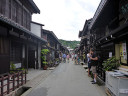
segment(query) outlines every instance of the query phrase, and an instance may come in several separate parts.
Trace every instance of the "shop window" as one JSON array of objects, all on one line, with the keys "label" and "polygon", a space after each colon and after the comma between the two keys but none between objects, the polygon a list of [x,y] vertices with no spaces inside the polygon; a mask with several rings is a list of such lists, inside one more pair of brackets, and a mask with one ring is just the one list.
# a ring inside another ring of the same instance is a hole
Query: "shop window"
[{"label": "shop window", "polygon": [[125,64],[126,66],[127,62],[127,53],[126,42],[120,42],[119,44],[115,44],[115,51],[116,55],[115,53],[117,59],[120,59],[121,64]]}]

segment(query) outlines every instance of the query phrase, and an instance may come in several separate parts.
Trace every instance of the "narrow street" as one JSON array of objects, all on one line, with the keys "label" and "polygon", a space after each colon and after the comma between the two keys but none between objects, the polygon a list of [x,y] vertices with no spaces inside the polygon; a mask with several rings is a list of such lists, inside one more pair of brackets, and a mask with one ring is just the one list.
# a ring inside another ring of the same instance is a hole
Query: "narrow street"
[{"label": "narrow street", "polygon": [[49,77],[32,91],[30,93],[28,96],[106,96],[104,92],[101,89],[100,90],[98,85],[94,85],[89,81],[93,80],[91,78],[87,76],[87,73],[84,68],[80,65],[75,65],[71,60],[70,63],[62,63],[53,71]]}]

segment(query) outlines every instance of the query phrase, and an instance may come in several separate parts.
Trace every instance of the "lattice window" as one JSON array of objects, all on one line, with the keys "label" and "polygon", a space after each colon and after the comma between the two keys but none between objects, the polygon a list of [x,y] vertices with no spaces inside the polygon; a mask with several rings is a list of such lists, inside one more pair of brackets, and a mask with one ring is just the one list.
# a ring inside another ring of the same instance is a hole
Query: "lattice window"
[{"label": "lattice window", "polygon": [[8,42],[7,38],[3,37],[0,37],[0,54],[3,54],[1,55],[5,54],[4,55],[9,54],[9,40]]},{"label": "lattice window", "polygon": [[22,45],[15,42],[11,43],[11,54],[10,58],[13,63],[17,63],[21,62],[22,54]]}]

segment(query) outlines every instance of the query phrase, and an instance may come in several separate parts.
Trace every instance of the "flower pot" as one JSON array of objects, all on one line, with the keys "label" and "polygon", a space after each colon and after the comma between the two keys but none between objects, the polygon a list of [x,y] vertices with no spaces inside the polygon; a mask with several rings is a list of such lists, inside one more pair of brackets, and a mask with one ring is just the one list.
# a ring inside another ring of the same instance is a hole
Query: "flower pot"
[{"label": "flower pot", "polygon": [[43,69],[46,70],[47,70],[47,66],[44,66]]}]

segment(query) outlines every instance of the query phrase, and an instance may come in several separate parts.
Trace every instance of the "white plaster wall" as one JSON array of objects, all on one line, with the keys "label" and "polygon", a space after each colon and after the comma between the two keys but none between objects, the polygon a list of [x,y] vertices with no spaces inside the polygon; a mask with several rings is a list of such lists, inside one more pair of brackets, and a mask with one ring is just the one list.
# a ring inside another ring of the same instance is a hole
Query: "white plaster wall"
[{"label": "white plaster wall", "polygon": [[37,24],[31,23],[31,32],[36,35],[40,37],[41,37],[41,32],[42,26]]}]

